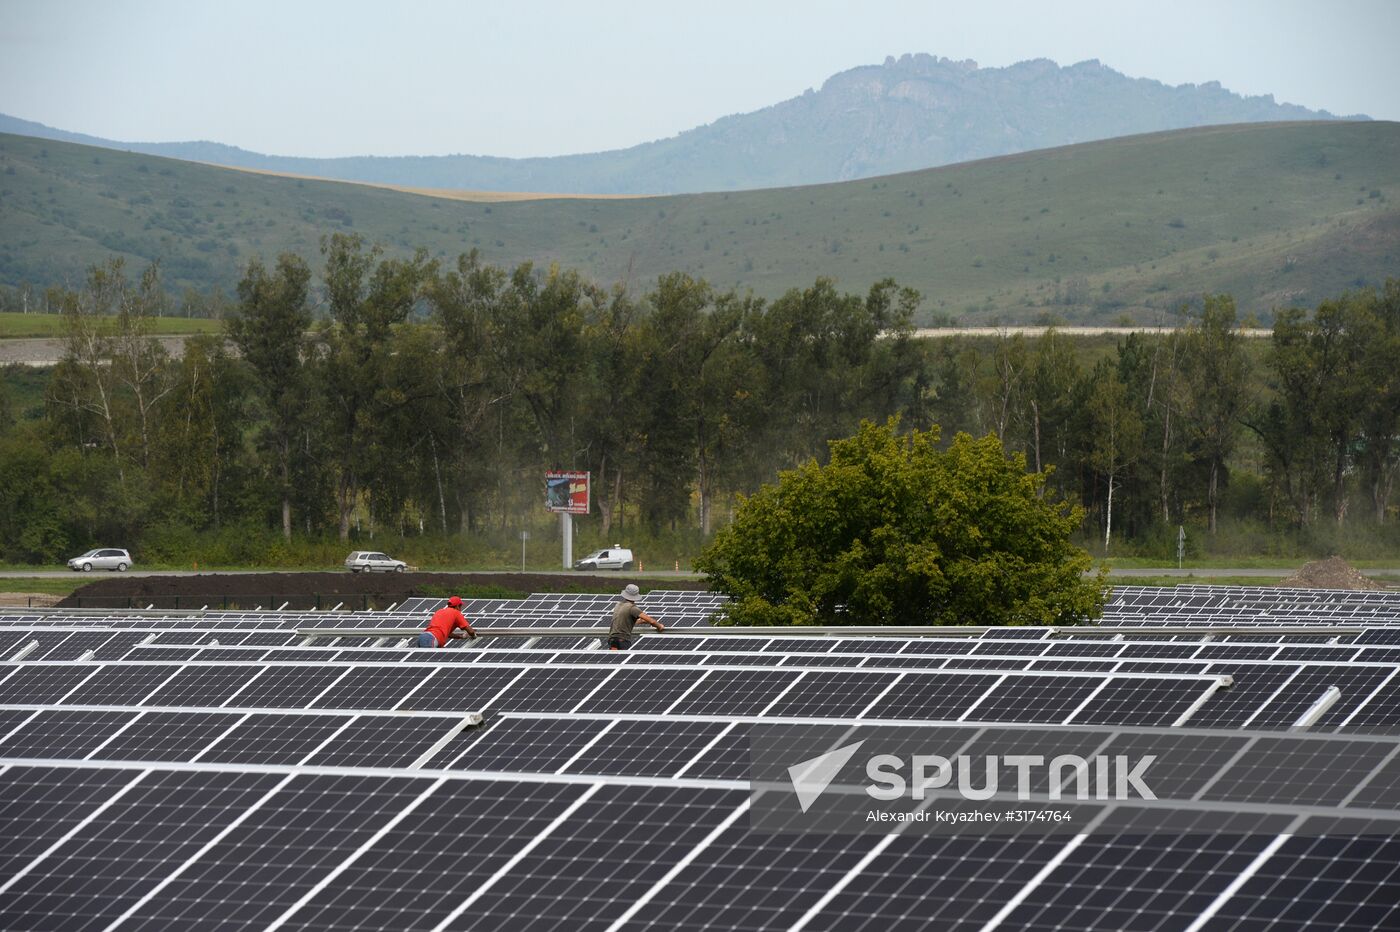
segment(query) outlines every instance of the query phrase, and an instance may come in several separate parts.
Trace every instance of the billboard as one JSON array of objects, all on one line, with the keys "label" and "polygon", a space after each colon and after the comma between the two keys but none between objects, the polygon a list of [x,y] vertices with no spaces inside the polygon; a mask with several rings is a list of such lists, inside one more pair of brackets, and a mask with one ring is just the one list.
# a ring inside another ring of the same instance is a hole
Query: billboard
[{"label": "billboard", "polygon": [[553,512],[573,514],[588,514],[590,510],[590,472],[550,470],[546,472],[546,508]]}]

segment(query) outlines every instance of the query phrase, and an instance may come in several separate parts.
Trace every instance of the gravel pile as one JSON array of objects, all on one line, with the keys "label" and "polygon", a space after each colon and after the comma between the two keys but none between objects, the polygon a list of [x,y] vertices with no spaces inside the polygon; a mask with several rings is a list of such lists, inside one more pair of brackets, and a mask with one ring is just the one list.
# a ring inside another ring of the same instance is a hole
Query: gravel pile
[{"label": "gravel pile", "polygon": [[1323,560],[1313,561],[1306,564],[1295,573],[1277,584],[1282,587],[1338,589],[1347,590],[1378,590],[1387,588],[1383,584],[1361,574],[1338,556],[1333,556]]}]

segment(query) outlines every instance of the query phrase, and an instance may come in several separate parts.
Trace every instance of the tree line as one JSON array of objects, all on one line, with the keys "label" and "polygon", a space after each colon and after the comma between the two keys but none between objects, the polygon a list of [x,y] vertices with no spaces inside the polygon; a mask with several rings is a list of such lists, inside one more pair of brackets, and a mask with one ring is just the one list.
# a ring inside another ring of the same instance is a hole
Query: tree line
[{"label": "tree line", "polygon": [[827,442],[895,415],[904,429],[994,435],[1047,477],[1048,490],[1085,506],[1082,533],[1112,549],[1191,522],[1215,532],[1231,488],[1247,487],[1247,512],[1280,529],[1305,529],[1327,522],[1396,525],[1392,494],[1400,456],[1400,281],[1278,316],[1271,348],[1256,372],[1228,295],[1206,296],[1181,330],[1167,336],[1131,335],[1093,364],[1062,334],[977,341],[912,337],[920,295],[886,280],[863,294],[843,293],[827,278],[768,301],[672,273],[640,289],[601,286],[566,268],[496,267],[472,252],[451,260],[388,257],[356,235],[334,234],[323,240],[317,264],[291,253],[246,264],[219,337],[194,337],[174,359],[150,336],[150,322],[171,306],[154,266],[131,278],[119,261],[91,269],[85,285],[48,294],[65,318],[64,358],[47,379],[42,407],[25,418],[0,394],[0,559],[48,562],[76,548],[116,541],[170,556],[202,533],[230,532],[291,540],[360,540],[367,532],[501,539],[540,521],[545,468],[591,470],[596,530],[601,538],[681,532],[703,537],[729,521],[738,495],[752,494],[784,470],[827,457]]}]

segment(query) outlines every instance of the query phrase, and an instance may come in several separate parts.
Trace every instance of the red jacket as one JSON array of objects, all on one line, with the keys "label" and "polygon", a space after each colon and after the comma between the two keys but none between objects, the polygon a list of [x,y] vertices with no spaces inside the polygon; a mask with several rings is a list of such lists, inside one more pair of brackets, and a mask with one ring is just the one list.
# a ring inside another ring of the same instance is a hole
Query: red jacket
[{"label": "red jacket", "polygon": [[460,629],[471,630],[468,621],[458,609],[445,606],[434,613],[429,624],[425,630],[434,635],[439,647],[444,646],[454,630]]}]

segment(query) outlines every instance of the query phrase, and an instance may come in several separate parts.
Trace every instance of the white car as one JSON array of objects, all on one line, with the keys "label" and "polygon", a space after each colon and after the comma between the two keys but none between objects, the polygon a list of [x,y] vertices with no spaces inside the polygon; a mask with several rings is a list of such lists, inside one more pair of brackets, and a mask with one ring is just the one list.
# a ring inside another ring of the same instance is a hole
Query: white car
[{"label": "white car", "polygon": [[615,545],[610,548],[596,551],[582,558],[574,564],[574,570],[599,570],[603,569],[628,570],[633,569],[633,555],[632,550]]},{"label": "white car", "polygon": [[345,565],[352,573],[381,571],[382,572],[405,572],[407,563],[392,558],[381,552],[357,551],[350,554],[345,561]]},{"label": "white car", "polygon": [[67,566],[74,571],[90,572],[94,569],[103,569],[124,572],[133,564],[129,552],[123,549],[105,548],[96,548],[67,561]]}]

